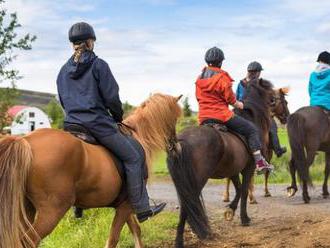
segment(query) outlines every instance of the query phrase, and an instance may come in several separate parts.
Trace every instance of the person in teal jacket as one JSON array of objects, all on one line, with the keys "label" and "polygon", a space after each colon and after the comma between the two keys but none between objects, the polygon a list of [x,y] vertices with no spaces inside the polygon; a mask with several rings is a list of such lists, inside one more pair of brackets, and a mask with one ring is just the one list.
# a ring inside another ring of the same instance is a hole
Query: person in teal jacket
[{"label": "person in teal jacket", "polygon": [[317,60],[318,64],[315,70],[311,73],[309,81],[310,106],[318,106],[330,111],[330,52],[325,51],[320,53]]}]

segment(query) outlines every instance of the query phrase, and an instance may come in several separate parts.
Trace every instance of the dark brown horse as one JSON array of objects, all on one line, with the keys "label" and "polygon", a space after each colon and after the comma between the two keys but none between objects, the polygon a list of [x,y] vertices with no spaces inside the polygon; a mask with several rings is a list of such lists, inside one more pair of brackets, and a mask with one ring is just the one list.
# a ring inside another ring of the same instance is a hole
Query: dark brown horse
[{"label": "dark brown horse", "polygon": [[298,110],[289,117],[288,124],[288,132],[291,149],[292,152],[290,164],[289,164],[292,183],[290,187],[288,187],[288,195],[292,196],[298,191],[296,180],[296,170],[301,179],[303,192],[303,199],[305,203],[310,203],[310,198],[308,192],[308,185],[312,183],[309,174],[309,168],[313,162],[317,151],[325,152],[326,163],[325,164],[325,174],[323,186],[323,197],[328,199],[329,193],[327,183],[330,171],[330,124],[329,113],[320,107],[303,107]]},{"label": "dark brown horse", "polygon": [[[235,186],[236,194],[234,199],[229,205],[225,215],[231,220],[241,198],[240,216],[242,225],[250,225],[250,219],[248,216],[246,207],[248,192],[248,186],[255,169],[255,165],[254,160],[246,145],[242,142],[240,138],[229,132],[219,132],[214,128],[206,126],[187,128],[177,138],[168,152],[168,167],[176,188],[181,208],[180,211],[180,220],[177,228],[176,247],[183,247],[183,233],[186,220],[198,237],[202,239],[208,236],[210,230],[202,199],[201,192],[209,178],[219,179],[222,178],[230,178]],[[250,119],[254,119],[258,121],[260,127],[264,127],[268,137],[271,103],[274,97],[274,91],[270,82],[261,79],[250,83],[248,96],[245,102],[245,108],[241,114]],[[243,177],[242,185],[239,176],[240,172]]]},{"label": "dark brown horse", "polygon": [[[271,110],[272,116],[277,118],[282,124],[286,124],[289,114],[290,114],[288,109],[287,102],[285,98],[289,91],[289,88],[285,87],[275,90],[275,93],[273,105]],[[249,188],[249,201],[252,205],[257,203],[257,201],[254,195],[254,175],[251,179],[251,182]],[[263,154],[269,163],[272,158],[273,152],[273,149],[270,141],[269,144],[264,144],[264,147],[267,148],[267,151],[264,150],[264,154]],[[266,172],[264,178],[265,176],[264,185],[264,196],[266,197],[270,197],[271,195],[269,191],[268,186],[269,172]],[[229,193],[230,179],[226,179],[226,188],[223,195],[223,201],[228,203],[230,198]]]},{"label": "dark brown horse", "polygon": [[[23,137],[5,137],[0,142],[0,248],[16,248],[37,247],[42,239],[52,232],[71,206],[76,206],[84,208],[107,207],[113,203],[120,193],[123,183],[116,165],[118,161],[109,151],[100,146],[88,144],[68,133],[59,130],[49,129],[41,129]],[[166,148],[170,139],[175,138],[175,126],[181,110],[177,102],[180,98],[159,94],[153,95],[123,121],[134,129],[133,135],[142,145],[146,154],[147,165],[151,165],[151,159],[156,152]],[[116,247],[123,226],[126,222],[134,236],[135,248],[142,247],[141,230],[130,205],[128,201],[123,201],[117,207],[106,248]]]}]

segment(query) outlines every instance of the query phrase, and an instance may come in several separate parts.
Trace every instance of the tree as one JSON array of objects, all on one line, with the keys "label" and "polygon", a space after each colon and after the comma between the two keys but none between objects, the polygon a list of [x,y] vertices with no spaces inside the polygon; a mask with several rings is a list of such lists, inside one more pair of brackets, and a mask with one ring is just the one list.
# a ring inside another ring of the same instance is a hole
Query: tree
[{"label": "tree", "polygon": [[17,29],[22,26],[18,23],[17,14],[15,13],[7,13],[3,6],[4,4],[4,0],[0,0],[0,83],[7,81],[11,82],[11,87],[6,88],[0,90],[0,130],[2,130],[5,124],[8,125],[8,119],[7,110],[14,104],[16,99],[18,95],[16,88],[16,81],[20,79],[19,71],[9,67],[9,66],[17,56],[16,51],[19,50],[30,50],[32,42],[36,41],[36,36],[28,34],[21,36],[17,35]]},{"label": "tree", "polygon": [[192,115],[192,111],[190,107],[189,100],[188,96],[187,98],[186,96],[183,102],[183,113],[184,117],[190,117]]},{"label": "tree", "polygon": [[48,116],[51,120],[52,127],[57,128],[63,128],[64,116],[64,114],[62,108],[59,103],[59,102],[54,99],[52,99],[45,108],[45,112],[46,112]]},{"label": "tree", "polygon": [[128,101],[125,101],[122,105],[122,106],[124,113],[124,117],[128,116],[131,112],[133,109],[134,111],[134,106],[128,103]]}]

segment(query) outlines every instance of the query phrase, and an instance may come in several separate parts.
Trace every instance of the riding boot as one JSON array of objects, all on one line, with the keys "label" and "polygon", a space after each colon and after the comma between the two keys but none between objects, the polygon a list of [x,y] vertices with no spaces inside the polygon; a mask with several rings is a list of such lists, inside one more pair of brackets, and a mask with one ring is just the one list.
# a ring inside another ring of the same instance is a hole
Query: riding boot
[{"label": "riding boot", "polygon": [[274,151],[277,157],[280,157],[287,151],[286,147],[281,147],[280,144],[277,132],[277,125],[274,119],[272,119],[271,123],[270,134],[272,145]]},{"label": "riding boot", "polygon": [[83,209],[78,207],[74,207],[73,210],[74,210],[74,214],[75,218],[82,218],[83,216]]}]

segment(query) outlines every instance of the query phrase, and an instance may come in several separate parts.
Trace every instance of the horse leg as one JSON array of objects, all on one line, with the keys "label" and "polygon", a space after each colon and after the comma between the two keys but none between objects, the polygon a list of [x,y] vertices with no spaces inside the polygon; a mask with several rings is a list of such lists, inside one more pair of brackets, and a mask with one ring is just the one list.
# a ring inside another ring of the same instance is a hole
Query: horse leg
[{"label": "horse leg", "polygon": [[230,200],[229,192],[230,184],[230,179],[228,178],[224,179],[226,180],[226,185],[225,190],[223,196],[223,202],[229,202]]},{"label": "horse leg", "polygon": [[53,205],[46,203],[48,204],[46,204],[42,206],[36,207],[36,212],[35,219],[33,225],[33,227],[34,231],[30,230],[29,232],[28,230],[28,235],[33,243],[34,243],[34,247],[38,247],[38,246],[43,238],[44,238],[52,232],[68,210],[71,206],[72,205],[60,203],[55,205],[51,204]]},{"label": "horse leg", "polygon": [[287,194],[289,197],[293,197],[296,193],[298,190],[296,179],[296,169],[293,158],[292,158],[290,162],[289,161],[289,166],[291,178],[291,187],[290,185],[287,189]]},{"label": "horse leg", "polygon": [[269,171],[268,170],[265,174],[265,178],[264,185],[265,189],[264,187],[265,194],[264,197],[271,197],[271,195],[268,188]]},{"label": "horse leg", "polygon": [[249,203],[252,204],[257,204],[257,201],[254,195],[254,174],[251,178],[251,180],[249,184],[248,195],[249,199]]},{"label": "horse leg", "polygon": [[232,202],[229,204],[227,209],[224,214],[227,221],[231,221],[233,219],[235,212],[237,208],[238,203],[241,196],[241,184],[240,180],[239,175],[237,175],[230,178],[233,183],[235,188],[236,193],[234,198]]},{"label": "horse leg", "polygon": [[[312,164],[314,160],[316,154],[317,148],[312,144],[311,146],[306,148],[307,152],[306,163],[305,165],[308,172],[309,170],[309,168]],[[310,197],[308,191],[308,184],[307,180],[302,180],[303,184],[303,199],[305,203],[309,203],[310,201]]]},{"label": "horse leg", "polygon": [[243,179],[242,186],[241,205],[240,203],[241,208],[240,210],[241,224],[244,226],[248,226],[250,223],[250,218],[248,217],[247,210],[247,206],[248,190],[249,184],[254,173],[254,167],[252,163],[251,163],[242,171]]},{"label": "horse leg", "polygon": [[179,222],[177,228],[177,233],[175,243],[175,247],[178,248],[183,248],[184,246],[184,242],[183,237],[185,225],[187,216],[184,210],[181,207],[180,212],[180,217]]},{"label": "horse leg", "polygon": [[323,187],[323,194],[322,192],[323,198],[327,198],[329,197],[328,184],[327,186],[328,180],[328,179],[330,171],[330,153],[326,153],[326,159],[325,170],[325,174],[323,186],[322,189]]},{"label": "horse leg", "polygon": [[110,232],[110,236],[105,247],[106,248],[113,248],[117,246],[119,239],[120,234],[123,227],[125,223],[129,220],[129,216],[132,214],[132,210],[128,203],[124,201],[120,206],[116,208],[116,211],[115,216],[112,223]]},{"label": "horse leg", "polygon": [[143,248],[143,246],[141,236],[141,229],[139,224],[134,214],[130,214],[127,221],[128,226],[130,230],[133,235],[135,244],[135,248]]}]

